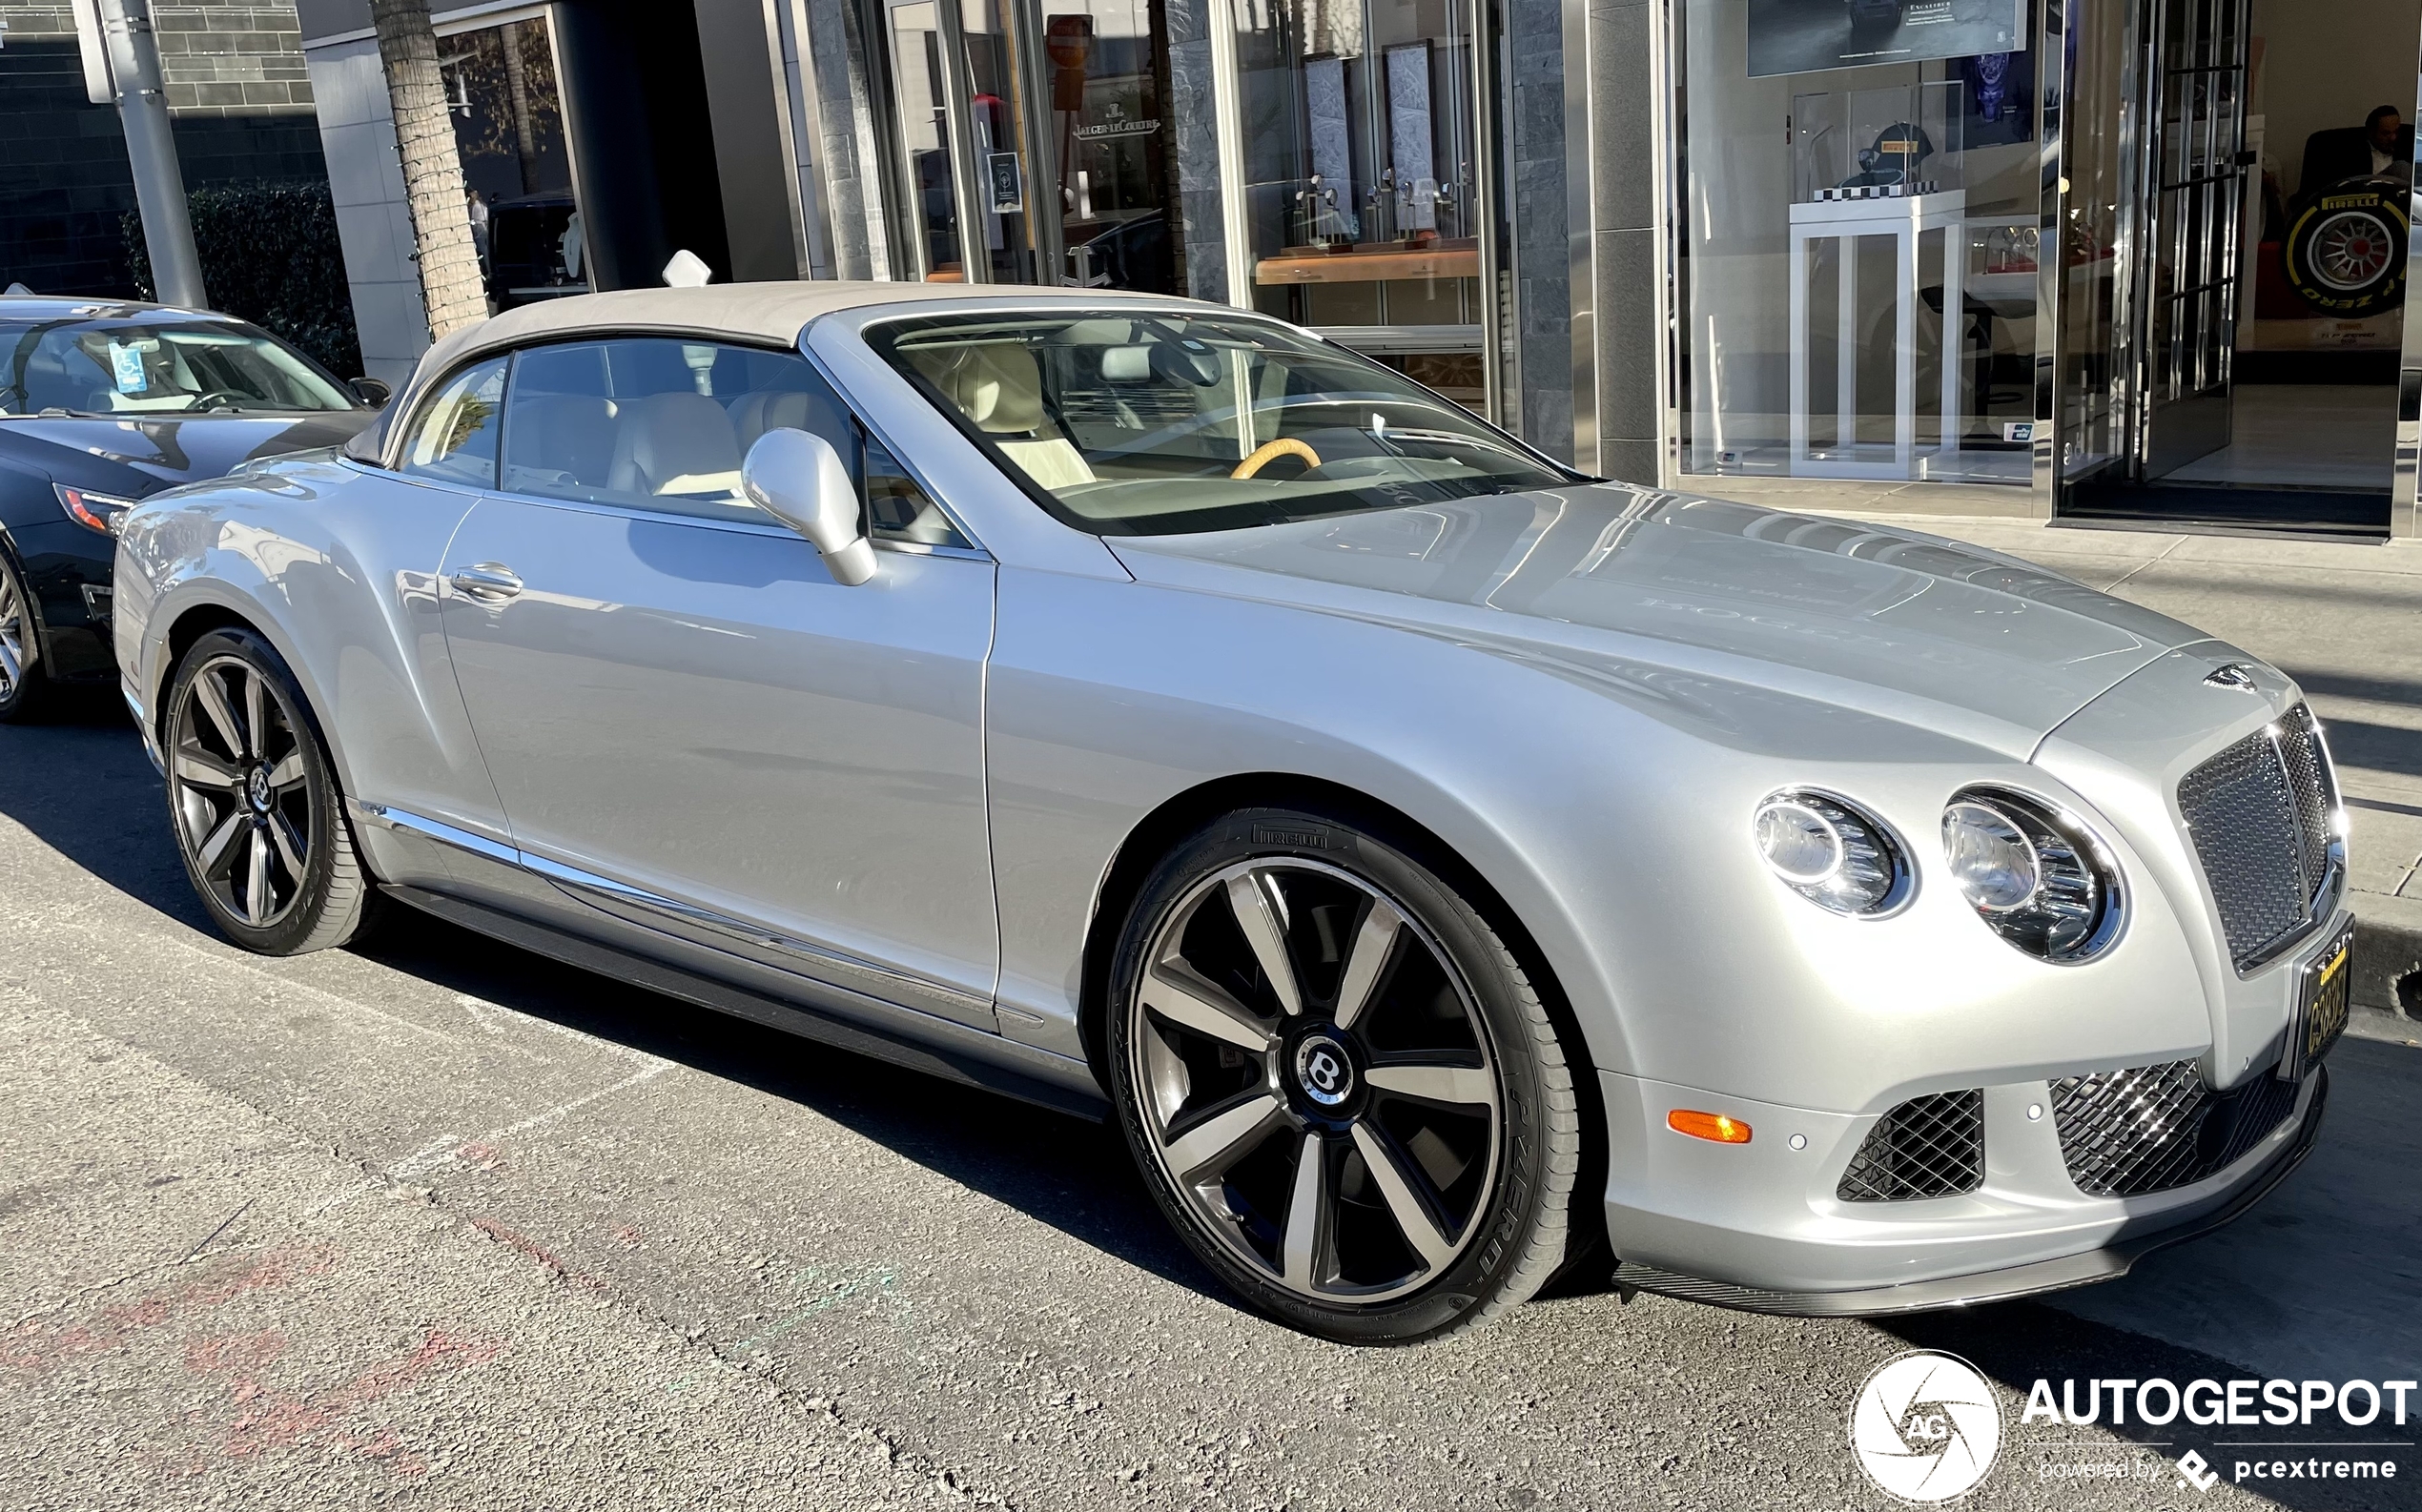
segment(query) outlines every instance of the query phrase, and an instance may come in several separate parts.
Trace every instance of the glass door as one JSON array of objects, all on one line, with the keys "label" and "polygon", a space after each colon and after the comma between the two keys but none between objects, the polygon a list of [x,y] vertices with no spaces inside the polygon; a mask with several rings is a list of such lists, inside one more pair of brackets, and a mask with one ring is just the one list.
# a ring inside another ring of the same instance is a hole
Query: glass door
[{"label": "glass door", "polygon": [[2156,480],[2229,444],[2248,160],[2245,151],[2248,0],[2142,0],[2121,7],[2066,2],[2073,50],[2062,246],[2060,443],[2062,486],[2127,487]]},{"label": "glass door", "polygon": [[910,220],[911,276],[935,282],[1037,283],[1179,293],[1162,33],[1159,0],[893,0],[887,13],[896,164]]},{"label": "glass door", "polygon": [[2135,450],[2144,480],[2156,480],[2229,443],[2231,425],[2230,391],[2238,316],[2239,262],[2248,164],[2244,155],[2247,0],[2157,0],[2147,54],[2159,64],[2147,72],[2159,93],[2146,114],[2159,124],[2150,147],[2147,254],[2142,268],[2148,332],[2141,435]]}]

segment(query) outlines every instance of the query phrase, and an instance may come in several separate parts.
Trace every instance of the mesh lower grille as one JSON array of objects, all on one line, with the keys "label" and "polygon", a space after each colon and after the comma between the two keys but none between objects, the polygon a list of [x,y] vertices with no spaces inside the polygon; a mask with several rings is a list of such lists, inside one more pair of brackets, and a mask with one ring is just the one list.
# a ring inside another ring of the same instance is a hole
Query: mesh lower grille
[{"label": "mesh lower grille", "polygon": [[2167,1190],[2207,1178],[2241,1158],[2292,1113],[2298,1088],[2266,1072],[2228,1093],[2214,1093],[2206,1086],[2192,1060],[2064,1078],[2052,1084],[2054,1116],[2065,1163],[2081,1193],[2098,1196],[2130,1196]]},{"label": "mesh lower grille", "polygon": [[1983,1173],[1982,1092],[1974,1089],[1924,1096],[1904,1102],[1888,1111],[1864,1140],[1837,1183],[1837,1195],[1843,1201],[1898,1201],[1952,1195],[1974,1191],[1981,1184]]},{"label": "mesh lower grille", "polygon": [[2313,925],[2315,901],[2329,874],[2334,799],[2315,724],[2307,706],[2299,705],[2271,730],[2259,731],[2231,746],[2191,771],[2179,786],[2180,807],[2221,916],[2230,952],[2241,971],[2271,955]]}]

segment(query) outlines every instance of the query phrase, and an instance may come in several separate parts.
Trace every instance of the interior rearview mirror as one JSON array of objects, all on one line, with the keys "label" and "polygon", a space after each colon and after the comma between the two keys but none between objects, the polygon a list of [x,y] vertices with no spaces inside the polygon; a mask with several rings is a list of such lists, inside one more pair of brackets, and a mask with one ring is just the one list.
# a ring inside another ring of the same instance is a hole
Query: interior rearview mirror
[{"label": "interior rearview mirror", "polygon": [[751,501],[801,534],[816,547],[836,582],[846,585],[863,584],[874,575],[878,559],[864,532],[857,490],[836,449],[819,436],[793,427],[768,430],[751,446],[742,463],[742,488]]}]

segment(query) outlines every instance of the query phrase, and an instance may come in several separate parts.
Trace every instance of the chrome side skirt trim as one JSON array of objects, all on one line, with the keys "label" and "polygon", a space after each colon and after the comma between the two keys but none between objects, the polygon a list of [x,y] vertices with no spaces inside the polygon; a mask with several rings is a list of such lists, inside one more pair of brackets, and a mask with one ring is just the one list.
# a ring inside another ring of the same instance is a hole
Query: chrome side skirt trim
[{"label": "chrome side skirt trim", "polygon": [[805,941],[531,852],[505,846],[436,820],[384,806],[356,805],[366,818],[538,876],[591,905],[647,927],[667,928],[686,938],[699,932],[711,937],[691,942],[725,949],[741,947],[755,963],[796,971],[819,981],[959,1021],[990,1019],[995,1008],[993,1001],[914,974]]},{"label": "chrome side skirt trim", "polygon": [[385,885],[382,891],[419,909],[515,946],[641,988],[929,1074],[936,1075],[1098,1122],[1109,1108],[1087,1064],[957,1023],[924,1018],[913,1025],[896,1023],[896,1015],[913,1011],[886,1004],[863,1003],[855,1012],[843,1007],[853,994],[832,989],[822,1002],[778,998],[674,964],[467,900],[409,886]]},{"label": "chrome side skirt trim", "polygon": [[520,851],[482,836],[429,818],[388,807],[357,803],[355,807],[361,816],[391,828],[404,830],[507,866],[522,867],[523,859]]}]

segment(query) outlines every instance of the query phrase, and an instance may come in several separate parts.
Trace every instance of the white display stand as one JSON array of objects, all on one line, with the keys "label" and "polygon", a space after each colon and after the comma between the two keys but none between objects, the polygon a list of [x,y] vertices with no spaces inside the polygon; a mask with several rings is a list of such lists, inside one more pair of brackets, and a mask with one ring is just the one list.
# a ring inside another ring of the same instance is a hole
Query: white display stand
[{"label": "white display stand", "polygon": [[[1793,476],[1910,480],[1919,477],[1917,444],[1918,280],[1920,238],[1930,231],[1943,233],[1942,310],[1936,341],[1940,382],[1941,444],[1930,456],[1958,453],[1963,429],[1960,362],[1964,317],[1964,189],[1903,196],[1794,203],[1790,208],[1790,470]],[[1860,353],[1856,237],[1887,235],[1895,236],[1894,439],[1891,461],[1880,460],[1880,444],[1858,445],[1858,370]],[[1836,344],[1837,443],[1819,458],[1810,448],[1810,243],[1837,239],[1840,286]]]}]

